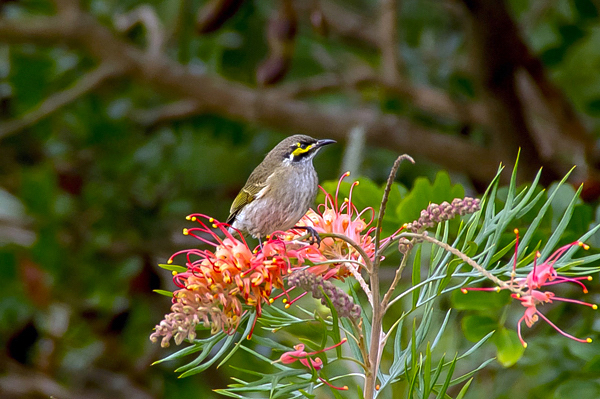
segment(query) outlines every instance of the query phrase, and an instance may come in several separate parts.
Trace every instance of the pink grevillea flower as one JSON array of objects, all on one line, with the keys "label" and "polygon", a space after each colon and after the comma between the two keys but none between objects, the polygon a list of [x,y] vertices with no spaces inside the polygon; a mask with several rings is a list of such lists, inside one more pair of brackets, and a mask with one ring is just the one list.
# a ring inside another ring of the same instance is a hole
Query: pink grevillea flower
[{"label": "pink grevillea flower", "polygon": [[558,259],[572,247],[579,246],[587,250],[590,247],[579,240],[561,247],[540,264],[536,263],[541,255],[538,250],[535,257],[532,270],[525,278],[515,279],[518,242],[519,238],[517,229],[514,230],[517,237],[512,275],[510,280],[505,286],[492,288],[463,288],[461,292],[466,293],[470,290],[497,291],[508,289],[513,292],[511,296],[519,301],[526,309],[523,316],[519,319],[517,328],[519,339],[523,346],[528,347],[521,334],[521,325],[524,320],[529,328],[541,318],[562,335],[579,342],[592,343],[592,338],[581,339],[567,333],[560,329],[539,311],[538,306],[555,301],[569,302],[591,307],[594,311],[598,308],[596,304],[565,298],[557,297],[553,292],[540,290],[541,288],[562,283],[570,282],[579,285],[585,293],[589,292],[582,281],[586,280],[591,281],[591,276],[569,278],[559,275],[554,266]]},{"label": "pink grevillea flower", "polygon": [[[149,337],[154,343],[162,336],[161,346],[168,346],[170,340],[173,336],[177,345],[186,338],[193,340],[196,335],[196,325],[201,323],[210,328],[213,334],[221,330],[229,334],[235,332],[245,309],[254,308],[260,317],[263,303],[269,303],[269,298],[274,288],[283,289],[284,284],[283,279],[292,272],[291,258],[298,258],[297,252],[286,248],[285,242],[275,237],[271,237],[262,244],[262,248],[252,251],[242,237],[240,241],[229,233],[228,226],[204,215],[192,214],[187,219],[198,223],[199,227],[185,229],[183,233],[215,247],[213,251],[208,250],[190,249],[177,252],[167,261],[172,264],[174,257],[185,254],[187,271],[174,274],[174,282],[180,289],[173,293],[172,313],[168,314],[162,322],[155,327],[155,332]],[[221,232],[226,238],[220,238],[216,232]]]},{"label": "pink grevillea flower", "polygon": [[[321,350],[308,353],[304,351],[305,345],[303,344],[294,345],[294,351],[285,352],[278,360],[285,364],[290,364],[298,361],[307,368],[316,370],[318,373],[323,367],[323,361],[319,358],[311,358],[315,355],[335,348],[341,345],[348,340],[345,338],[338,343],[330,347]],[[319,376],[320,380],[331,388],[339,390],[348,390],[348,386],[338,387],[334,386],[324,379]]]},{"label": "pink grevillea flower", "polygon": [[[345,177],[349,176],[349,171],[341,176],[334,197],[321,188],[325,195],[325,202],[319,205],[318,212],[310,209],[302,219],[298,222],[298,226],[306,226],[311,227],[318,233],[335,233],[346,236],[359,246],[369,258],[373,258],[375,249],[374,240],[371,234],[376,228],[370,226],[373,220],[373,208],[367,208],[359,212],[352,202],[352,190],[360,183],[356,181],[351,185],[349,197],[341,201],[337,201],[341,183]],[[350,275],[349,269],[350,263],[345,261],[354,261],[354,269],[360,269],[360,264],[364,264],[363,258],[357,250],[345,241],[337,238],[327,237],[322,239],[319,247],[311,246],[304,249],[300,254],[314,263],[336,260],[340,261],[333,264],[324,264],[311,267],[309,271],[317,275],[321,275],[326,279],[333,277],[342,279]],[[305,233],[292,229],[285,237],[291,240]],[[367,221],[363,218],[366,212],[370,214],[370,220]]]}]

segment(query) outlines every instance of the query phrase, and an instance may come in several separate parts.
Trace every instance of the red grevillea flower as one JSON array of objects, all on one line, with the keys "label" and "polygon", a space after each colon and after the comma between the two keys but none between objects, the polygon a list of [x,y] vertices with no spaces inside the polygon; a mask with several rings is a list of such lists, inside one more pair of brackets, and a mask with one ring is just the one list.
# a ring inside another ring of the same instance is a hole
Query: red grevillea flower
[{"label": "red grevillea flower", "polygon": [[[338,196],[341,183],[345,177],[349,176],[349,172],[345,172],[339,180],[335,196],[328,193],[321,187],[325,195],[325,202],[319,205],[318,212],[310,209],[298,223],[299,226],[310,226],[319,233],[336,233],[346,236],[363,249],[368,258],[373,258],[375,248],[374,239],[370,234],[374,231],[376,227],[369,227],[373,220],[373,208],[367,208],[359,212],[352,202],[352,190],[360,183],[356,180],[351,186],[348,198],[338,202]],[[326,279],[332,277],[343,278],[349,276],[349,263],[343,260],[354,261],[354,269],[360,269],[360,264],[364,264],[364,260],[359,252],[344,240],[326,236],[321,242],[319,247],[311,246],[304,249],[300,254],[314,263],[318,263],[330,260],[340,260],[340,263],[318,265],[312,267],[308,270],[317,275],[321,275]],[[300,233],[292,229],[286,237],[288,239],[294,239],[305,232]],[[363,217],[366,212],[370,213],[371,220],[367,222]]]},{"label": "red grevillea flower", "polygon": [[[285,364],[290,364],[298,361],[307,368],[316,370],[318,373],[323,367],[323,361],[318,357],[313,359],[312,356],[335,348],[341,345],[348,340],[344,337],[340,342],[330,347],[321,350],[308,353],[304,351],[305,345],[303,344],[294,345],[294,351],[285,352],[278,360]],[[334,386],[324,379],[319,376],[320,380],[331,388],[339,390],[348,390],[348,386],[338,387]]]},{"label": "red grevillea flower", "polygon": [[580,286],[585,294],[588,290],[582,281],[592,281],[592,276],[576,277],[570,278],[559,275],[554,266],[558,259],[572,247],[579,246],[587,250],[589,246],[579,241],[568,244],[558,249],[540,264],[536,263],[541,255],[538,250],[535,257],[532,270],[525,278],[515,279],[518,242],[518,230],[514,229],[517,237],[513,267],[512,277],[506,286],[493,288],[463,288],[461,292],[466,293],[470,290],[498,291],[502,289],[508,289],[513,292],[511,296],[519,301],[526,309],[523,316],[519,320],[517,328],[519,338],[523,346],[527,348],[527,344],[522,337],[521,326],[523,320],[529,328],[541,318],[562,335],[579,342],[592,343],[592,338],[581,339],[563,331],[553,323],[539,311],[538,306],[555,301],[569,302],[591,307],[594,311],[598,308],[596,304],[565,298],[557,297],[553,292],[540,290],[541,288],[562,283],[572,282]]},{"label": "red grevillea flower", "polygon": [[[287,249],[284,241],[272,236],[262,244],[262,248],[252,251],[243,238],[239,240],[231,235],[227,225],[201,214],[194,214],[187,217],[201,226],[183,230],[184,234],[192,236],[203,242],[214,246],[214,250],[189,249],[177,252],[167,261],[171,264],[177,255],[185,255],[187,271],[174,274],[174,282],[180,289],[173,293],[172,313],[168,314],[162,322],[155,327],[155,331],[150,338],[154,343],[162,336],[161,346],[167,346],[173,336],[177,345],[186,338],[193,340],[196,335],[196,325],[201,323],[210,328],[213,334],[221,330],[229,334],[234,333],[246,308],[253,307],[260,317],[263,303],[269,303],[269,298],[274,288],[283,289],[285,277],[292,272],[290,257],[298,258],[296,251]],[[216,232],[221,232],[226,238],[220,238]],[[213,227],[208,226],[205,221]]]}]

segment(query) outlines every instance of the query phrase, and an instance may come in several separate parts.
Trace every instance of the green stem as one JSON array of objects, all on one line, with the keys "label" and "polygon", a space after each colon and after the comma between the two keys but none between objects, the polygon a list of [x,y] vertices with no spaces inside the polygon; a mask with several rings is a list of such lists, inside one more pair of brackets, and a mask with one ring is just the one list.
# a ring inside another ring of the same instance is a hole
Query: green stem
[{"label": "green stem", "polygon": [[401,277],[402,272],[406,266],[408,257],[408,253],[402,255],[403,257],[401,263],[396,271],[394,279],[384,297],[382,301],[382,306],[385,313],[388,307],[389,302],[394,291]]},{"label": "green stem", "polygon": [[411,237],[424,240],[430,242],[455,255],[475,269],[482,275],[496,284],[500,289],[507,289],[516,294],[522,294],[521,290],[501,280],[465,254],[453,247],[428,235],[426,231],[422,234],[412,233],[402,233],[401,236]]},{"label": "green stem", "polygon": [[379,211],[375,235],[375,243],[374,260],[371,268],[369,272],[371,291],[373,302],[373,311],[371,325],[371,340],[369,350],[369,368],[366,372],[366,379],[363,393],[365,399],[371,399],[374,397],[380,357],[380,344],[382,336],[382,325],[385,309],[380,301],[380,284],[378,272],[381,259],[380,244],[380,238],[385,211],[392,185],[401,162],[406,159],[414,163],[414,160],[409,156],[405,154],[400,156],[396,159],[388,177],[381,204]]}]

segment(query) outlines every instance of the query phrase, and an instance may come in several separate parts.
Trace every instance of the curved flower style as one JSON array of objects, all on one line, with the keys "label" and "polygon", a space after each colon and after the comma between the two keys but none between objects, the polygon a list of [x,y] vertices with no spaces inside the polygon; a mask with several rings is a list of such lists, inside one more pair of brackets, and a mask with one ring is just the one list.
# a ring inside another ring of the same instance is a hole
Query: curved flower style
[{"label": "curved flower style", "polygon": [[[350,173],[346,172],[339,179],[335,197],[321,188],[326,197],[324,203],[319,205],[318,212],[310,209],[302,219],[298,222],[298,226],[306,226],[311,227],[318,233],[334,233],[346,236],[364,250],[365,254],[372,259],[375,250],[374,239],[370,234],[374,231],[376,227],[369,227],[373,220],[373,208],[367,208],[359,212],[352,202],[352,190],[360,183],[357,181],[353,182],[350,189],[349,197],[340,204],[338,198],[341,183]],[[363,257],[355,248],[346,241],[332,237],[326,237],[321,242],[318,248],[311,246],[303,250],[300,254],[314,263],[324,262],[330,260],[341,260],[333,265],[325,264],[310,267],[309,271],[317,275],[322,275],[325,280],[334,277],[342,279],[350,275],[350,262],[342,262],[346,260],[356,262],[354,268],[364,263]],[[300,236],[300,232],[292,229],[285,238],[290,240]],[[363,215],[370,210],[372,219],[367,222],[363,219]]]},{"label": "curved flower style", "polygon": [[[233,333],[238,327],[245,306],[254,307],[259,317],[263,302],[268,303],[273,288],[284,288],[283,278],[292,272],[290,257],[298,257],[296,251],[287,249],[284,241],[277,238],[270,238],[262,244],[262,249],[251,251],[244,239],[238,240],[229,233],[227,225],[201,214],[192,214],[186,219],[197,222],[201,226],[184,230],[184,234],[192,236],[205,243],[215,246],[215,251],[192,249],[180,251],[169,257],[168,264],[178,255],[185,254],[187,271],[174,274],[174,282],[180,289],[173,293],[172,313],[168,314],[162,322],[155,327],[155,331],[150,338],[154,343],[162,336],[161,346],[168,346],[170,340],[173,336],[177,345],[186,338],[193,340],[196,335],[195,329],[197,324],[201,323],[210,328],[213,334],[221,330],[229,334]],[[216,234],[215,230],[222,232],[226,238],[222,239]],[[202,220],[207,220],[214,229],[209,228]]]},{"label": "curved flower style", "polygon": [[536,263],[541,254],[537,251],[532,270],[525,278],[515,279],[518,242],[518,230],[514,229],[517,239],[511,280],[504,287],[486,288],[462,288],[461,292],[466,293],[470,290],[497,291],[504,289],[512,290],[512,298],[519,300],[526,309],[523,316],[519,319],[517,329],[520,342],[526,348],[527,344],[522,337],[521,326],[523,320],[529,328],[541,318],[562,335],[579,342],[592,343],[592,338],[581,339],[567,333],[554,324],[538,310],[538,306],[555,301],[569,302],[591,307],[594,311],[599,307],[595,304],[566,298],[557,297],[553,292],[539,290],[543,287],[569,282],[575,283],[582,287],[584,294],[588,291],[582,280],[592,281],[591,276],[569,278],[559,275],[553,264],[571,247],[578,246],[588,250],[589,246],[579,241],[568,244],[558,249],[540,264]]}]

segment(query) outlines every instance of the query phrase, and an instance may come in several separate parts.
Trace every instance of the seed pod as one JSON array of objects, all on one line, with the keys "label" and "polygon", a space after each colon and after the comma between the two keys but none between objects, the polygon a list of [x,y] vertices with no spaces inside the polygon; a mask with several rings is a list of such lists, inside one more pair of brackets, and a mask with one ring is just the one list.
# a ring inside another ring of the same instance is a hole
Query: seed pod
[{"label": "seed pod", "polygon": [[326,19],[321,9],[320,8],[316,8],[311,11],[310,16],[310,22],[313,29],[316,33],[322,36],[327,36],[329,31],[329,27]]},{"label": "seed pod", "polygon": [[257,82],[262,85],[268,85],[276,83],[283,78],[289,69],[294,51],[295,38],[297,33],[297,18],[291,0],[283,0],[280,7],[275,16],[270,19],[267,32],[267,37],[269,48],[269,56],[260,65],[257,70]]},{"label": "seed pod", "polygon": [[[589,173],[587,177],[583,183],[583,187],[580,196],[584,202],[589,203],[597,201],[600,196],[600,177],[593,174],[594,173]],[[579,186],[579,181],[578,183],[575,187]]]},{"label": "seed pod", "polygon": [[273,84],[281,80],[289,69],[290,63],[290,58],[287,58],[281,55],[272,55],[262,62],[257,69],[256,76],[257,83],[264,86]]},{"label": "seed pod", "polygon": [[201,34],[213,32],[217,30],[231,17],[235,14],[243,2],[243,0],[213,0],[205,5],[199,10],[196,25],[197,32]]}]

